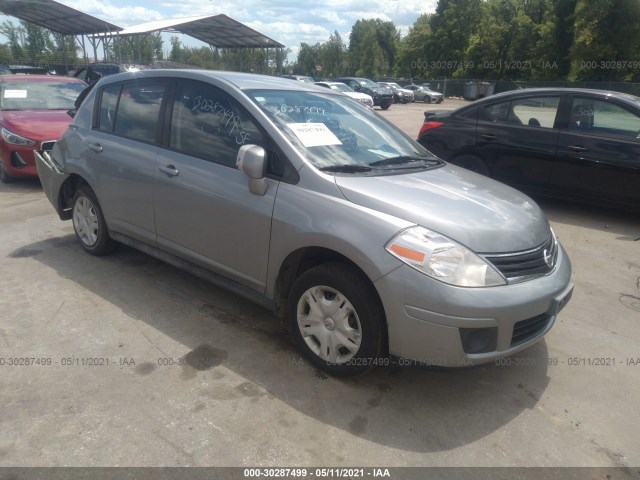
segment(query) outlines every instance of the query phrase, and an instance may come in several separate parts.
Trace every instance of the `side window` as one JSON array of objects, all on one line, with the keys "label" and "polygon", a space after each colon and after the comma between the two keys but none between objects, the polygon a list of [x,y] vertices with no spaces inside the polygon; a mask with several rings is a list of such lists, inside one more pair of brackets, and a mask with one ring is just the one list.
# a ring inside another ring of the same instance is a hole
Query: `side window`
[{"label": "side window", "polygon": [[553,128],[560,101],[560,97],[533,97],[504,102],[488,106],[484,108],[484,115],[491,121],[516,125],[524,125],[534,127]]},{"label": "side window", "polygon": [[102,91],[100,105],[100,110],[98,128],[99,130],[107,132],[113,132],[118,101],[122,85],[117,85],[115,86],[107,87]]},{"label": "side window", "polygon": [[161,105],[166,89],[166,83],[159,81],[135,81],[123,85],[117,110],[114,128],[115,134],[149,143],[155,143]]},{"label": "side window", "polygon": [[508,118],[510,102],[503,102],[496,104],[490,105],[486,107],[482,110],[486,119],[490,121],[506,123]]},{"label": "side window", "polygon": [[630,140],[640,140],[640,117],[618,105],[607,102],[594,99],[584,98],[575,98],[572,103],[571,116],[569,126],[570,130],[586,131],[592,134],[600,136]]},{"label": "side window", "polygon": [[234,168],[238,149],[245,144],[254,144],[265,147],[262,133],[244,109],[228,95],[215,87],[204,83],[188,81],[180,81],[177,85],[171,121],[170,148],[185,154]]}]

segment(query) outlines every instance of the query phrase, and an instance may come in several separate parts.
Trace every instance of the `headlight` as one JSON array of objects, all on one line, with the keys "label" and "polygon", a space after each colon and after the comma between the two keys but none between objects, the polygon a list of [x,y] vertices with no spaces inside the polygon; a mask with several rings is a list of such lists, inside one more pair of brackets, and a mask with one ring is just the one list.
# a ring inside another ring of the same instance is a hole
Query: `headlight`
[{"label": "headlight", "polygon": [[35,141],[18,135],[13,133],[5,128],[2,128],[1,133],[3,138],[7,143],[15,145],[24,146],[33,146],[37,143]]},{"label": "headlight", "polygon": [[402,231],[391,240],[385,247],[387,251],[411,267],[437,280],[453,285],[467,287],[480,287],[505,285],[507,281],[491,265],[467,248],[444,236],[420,226],[415,226]]}]

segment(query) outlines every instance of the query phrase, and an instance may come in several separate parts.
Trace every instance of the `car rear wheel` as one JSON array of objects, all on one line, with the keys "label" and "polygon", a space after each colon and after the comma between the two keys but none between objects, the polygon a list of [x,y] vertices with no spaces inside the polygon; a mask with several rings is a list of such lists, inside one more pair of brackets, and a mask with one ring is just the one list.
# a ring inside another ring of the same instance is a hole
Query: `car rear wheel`
[{"label": "car rear wheel", "polygon": [[85,251],[92,255],[100,256],[109,254],[115,248],[115,242],[110,238],[104,217],[99,204],[95,195],[91,189],[85,186],[80,186],[74,194],[72,219],[75,233]]},{"label": "car rear wheel", "polygon": [[381,109],[383,110],[387,110],[389,109],[391,105],[389,104],[385,104],[387,105],[381,105]]},{"label": "car rear wheel", "polygon": [[384,315],[379,301],[369,280],[353,267],[342,263],[331,263],[311,268],[303,273],[294,283],[288,301],[289,320],[291,331],[297,344],[313,364],[318,368],[334,376],[341,377],[351,377],[363,374],[375,365],[382,364]]},{"label": "car rear wheel", "polygon": [[486,163],[483,159],[479,157],[474,155],[467,154],[454,158],[450,160],[450,163],[454,164],[477,173],[490,177],[490,172],[488,167]]}]

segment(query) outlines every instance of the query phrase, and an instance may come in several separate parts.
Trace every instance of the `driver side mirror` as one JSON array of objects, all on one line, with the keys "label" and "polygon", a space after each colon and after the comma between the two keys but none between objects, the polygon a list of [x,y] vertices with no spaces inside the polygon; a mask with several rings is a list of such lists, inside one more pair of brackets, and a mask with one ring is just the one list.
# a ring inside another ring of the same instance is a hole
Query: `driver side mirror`
[{"label": "driver side mirror", "polygon": [[248,184],[250,192],[257,195],[265,195],[268,185],[266,177],[267,162],[265,148],[251,144],[241,146],[238,152],[236,160],[237,168],[243,171],[249,178]]}]

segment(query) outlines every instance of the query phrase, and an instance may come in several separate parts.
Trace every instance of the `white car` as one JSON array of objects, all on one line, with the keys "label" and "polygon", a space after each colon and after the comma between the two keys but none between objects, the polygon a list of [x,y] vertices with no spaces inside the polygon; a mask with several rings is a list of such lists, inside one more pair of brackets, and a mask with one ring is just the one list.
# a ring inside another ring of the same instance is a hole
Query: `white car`
[{"label": "white car", "polygon": [[360,92],[356,92],[347,85],[341,82],[314,82],[318,85],[336,91],[340,92],[348,96],[357,100],[371,108],[373,108],[373,98],[369,95]]},{"label": "white car", "polygon": [[394,82],[377,82],[381,85],[391,88],[394,94],[394,98],[395,102],[400,103],[407,103],[415,101],[414,94],[413,90],[403,88],[398,84]]}]

